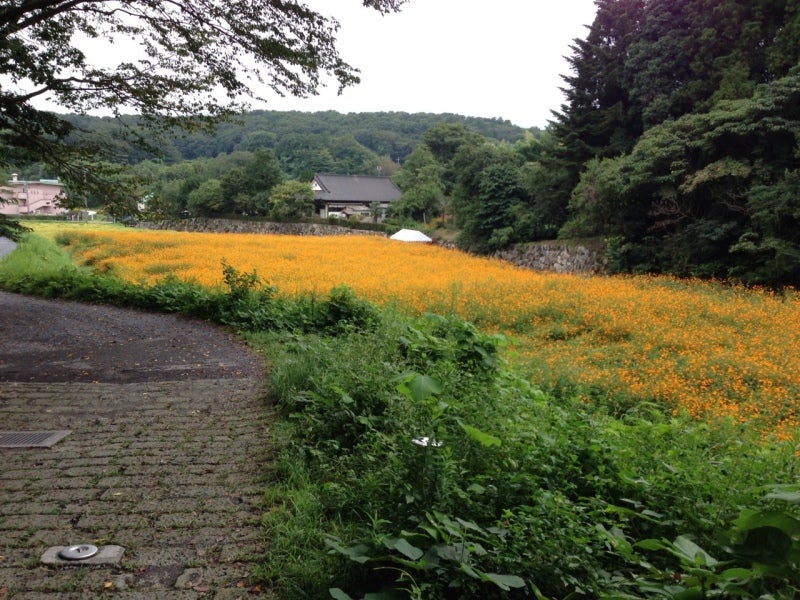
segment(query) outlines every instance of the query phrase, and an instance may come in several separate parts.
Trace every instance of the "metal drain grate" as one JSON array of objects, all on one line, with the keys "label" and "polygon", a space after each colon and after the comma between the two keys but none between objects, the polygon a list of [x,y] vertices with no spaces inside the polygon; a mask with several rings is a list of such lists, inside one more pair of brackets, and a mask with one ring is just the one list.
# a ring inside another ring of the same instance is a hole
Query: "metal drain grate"
[{"label": "metal drain grate", "polygon": [[0,448],[19,448],[42,447],[51,447],[72,432],[68,430],[63,430],[59,431],[35,431],[13,432],[0,432]]}]

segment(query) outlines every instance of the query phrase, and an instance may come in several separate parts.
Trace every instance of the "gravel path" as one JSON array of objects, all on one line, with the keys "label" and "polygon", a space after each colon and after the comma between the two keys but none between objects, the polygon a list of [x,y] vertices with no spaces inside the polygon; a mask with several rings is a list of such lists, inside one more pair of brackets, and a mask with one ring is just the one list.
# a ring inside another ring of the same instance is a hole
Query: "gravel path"
[{"label": "gravel path", "polygon": [[[50,448],[0,449],[0,600],[101,597],[170,599],[270,597],[272,592],[253,586],[248,578],[266,548],[260,521],[264,470],[269,459],[270,413],[263,400],[264,375],[260,359],[222,329],[178,317],[26,297],[0,292],[0,431],[71,430],[70,434]],[[105,565],[46,565],[40,560],[49,547],[89,543],[102,547],[117,545],[125,548],[121,562]]]}]

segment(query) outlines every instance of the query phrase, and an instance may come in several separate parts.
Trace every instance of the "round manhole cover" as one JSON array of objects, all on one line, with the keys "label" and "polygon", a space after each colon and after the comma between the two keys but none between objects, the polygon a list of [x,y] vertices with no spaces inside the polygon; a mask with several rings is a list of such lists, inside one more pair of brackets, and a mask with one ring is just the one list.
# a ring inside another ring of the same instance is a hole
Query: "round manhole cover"
[{"label": "round manhole cover", "polygon": [[66,560],[81,560],[89,558],[98,553],[98,547],[90,544],[81,544],[72,546],[66,547],[59,551],[59,557]]}]

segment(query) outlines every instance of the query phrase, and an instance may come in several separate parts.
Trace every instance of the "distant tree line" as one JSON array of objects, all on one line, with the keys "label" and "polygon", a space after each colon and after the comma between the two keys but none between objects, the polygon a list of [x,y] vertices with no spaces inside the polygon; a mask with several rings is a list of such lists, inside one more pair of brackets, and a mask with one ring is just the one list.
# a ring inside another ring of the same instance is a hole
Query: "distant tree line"
[{"label": "distant tree line", "polygon": [[[531,132],[500,119],[473,118],[451,114],[405,113],[401,112],[342,114],[331,111],[312,113],[300,112],[254,111],[220,124],[214,133],[199,131],[188,133],[175,130],[165,134],[138,128],[134,117],[106,118],[72,115],[64,116],[74,127],[72,143],[88,138],[107,148],[117,165],[124,164],[129,194],[118,194],[112,203],[103,195],[71,195],[70,203],[77,207],[103,205],[114,216],[126,216],[143,210],[149,217],[186,215],[221,216],[241,215],[283,218],[311,210],[310,203],[290,208],[281,194],[273,199],[273,191],[286,192],[280,185],[310,182],[316,172],[331,173],[394,176],[411,157],[429,130],[444,126],[470,132],[473,140],[509,143],[531,136]],[[48,167],[41,163],[21,165],[21,175],[30,179],[49,176]],[[428,218],[441,213],[441,199],[428,201]]]},{"label": "distant tree line", "polygon": [[428,129],[441,123],[460,123],[490,139],[512,142],[522,138],[526,130],[505,120],[463,116],[452,114],[388,112],[342,114],[334,111],[315,112],[258,110],[238,115],[217,125],[214,131],[183,132],[175,129],[165,134],[137,128],[137,120],[129,115],[118,118],[101,118],[82,115],[64,115],[75,128],[75,136],[91,134],[92,139],[102,139],[106,145],[116,146],[116,161],[134,164],[150,159],[168,164],[201,158],[211,158],[240,151],[271,150],[278,156],[283,170],[291,178],[307,178],[315,172],[362,173],[373,172],[382,161],[401,163],[411,153]]}]

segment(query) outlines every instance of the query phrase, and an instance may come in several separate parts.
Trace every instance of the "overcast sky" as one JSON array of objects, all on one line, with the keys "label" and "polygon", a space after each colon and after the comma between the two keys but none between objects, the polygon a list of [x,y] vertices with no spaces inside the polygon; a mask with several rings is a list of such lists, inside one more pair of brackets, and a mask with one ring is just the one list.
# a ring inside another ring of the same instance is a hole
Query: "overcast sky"
[{"label": "overcast sky", "polygon": [[361,84],[347,89],[337,97],[335,85],[322,90],[319,96],[308,99],[276,98],[258,109],[357,112],[390,111],[444,113],[505,119],[523,127],[544,126],[563,101],[561,75],[570,73],[564,57],[571,54],[569,46],[574,38],[585,38],[596,9],[593,0],[412,0],[398,13],[382,16],[374,10],[364,8],[358,0],[315,0],[307,3],[324,14],[334,15],[342,25],[337,38],[341,57],[361,70]]},{"label": "overcast sky", "polygon": [[[338,96],[335,82],[309,99],[282,98],[269,89],[260,91],[269,101],[265,104],[252,103],[252,108],[311,111],[332,110],[344,113],[388,111],[442,113],[504,119],[522,127],[544,126],[563,102],[561,75],[571,74],[565,56],[571,55],[570,45],[575,38],[585,38],[596,11],[594,0],[409,0],[401,12],[384,15],[362,6],[361,0],[304,0],[308,5],[325,15],[334,17],[342,24],[337,36],[337,45],[342,59],[360,70],[361,84],[346,89]],[[101,40],[89,42],[87,48],[94,61],[115,65],[121,53],[127,58],[134,41],[118,40],[111,47]],[[44,99],[37,99],[37,106],[60,111]]]}]

